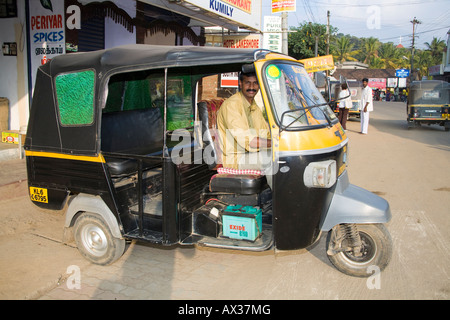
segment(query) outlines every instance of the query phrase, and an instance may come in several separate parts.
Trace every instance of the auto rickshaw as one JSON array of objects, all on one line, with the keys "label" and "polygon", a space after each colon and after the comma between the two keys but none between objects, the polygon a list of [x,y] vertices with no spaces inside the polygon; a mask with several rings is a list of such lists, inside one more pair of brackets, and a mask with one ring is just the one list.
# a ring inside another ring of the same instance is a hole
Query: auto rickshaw
[{"label": "auto rickshaw", "polygon": [[[65,241],[75,241],[81,254],[91,262],[102,265],[111,264],[123,255],[127,240],[145,241],[162,246],[193,245],[243,250],[260,251],[271,249],[292,250],[309,247],[319,239],[322,232],[327,233],[327,254],[331,261],[340,271],[353,276],[369,276],[368,268],[374,266],[383,270],[389,262],[392,251],[391,239],[385,225],[392,217],[388,202],[370,192],[350,184],[346,168],[348,161],[348,138],[335,116],[299,62],[288,56],[266,50],[203,47],[132,45],[99,51],[58,56],[38,69],[25,147],[30,198],[39,207],[65,211]],[[262,105],[271,130],[272,144],[273,186],[268,188],[266,176],[260,172],[224,171],[220,163],[220,148],[217,144],[216,113],[223,101],[236,90],[238,73],[250,69],[256,72],[260,86]]]},{"label": "auto rickshaw", "polygon": [[[347,81],[348,89],[350,93],[352,102],[352,108],[349,109],[348,116],[349,118],[352,117],[360,118],[361,103],[362,85],[362,81]],[[334,107],[333,111],[337,114],[339,113],[339,100],[338,98],[341,91],[341,81],[330,81],[330,85],[331,99],[336,101],[332,104]]]},{"label": "auto rickshaw", "polygon": [[413,81],[410,86],[407,102],[407,117],[408,129],[425,124],[437,124],[444,127],[445,132],[450,130],[450,83],[439,80],[423,80],[421,81]]}]

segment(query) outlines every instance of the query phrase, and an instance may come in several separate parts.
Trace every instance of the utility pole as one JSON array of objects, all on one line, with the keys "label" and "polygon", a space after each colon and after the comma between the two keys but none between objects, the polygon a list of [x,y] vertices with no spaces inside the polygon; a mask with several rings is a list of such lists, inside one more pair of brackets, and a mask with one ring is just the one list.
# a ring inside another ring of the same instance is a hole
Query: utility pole
[{"label": "utility pole", "polygon": [[329,51],[330,43],[329,45],[330,39],[330,12],[328,9],[327,14],[327,26],[326,30],[327,36],[327,41],[326,54],[329,55]]},{"label": "utility pole", "polygon": [[287,55],[288,53],[288,13],[286,12],[282,12],[281,15],[282,35],[282,53]]},{"label": "utility pole", "polygon": [[421,21],[417,20],[415,16],[414,19],[411,21],[410,21],[413,25],[412,43],[411,61],[411,80],[413,79],[414,67],[414,60],[415,42],[415,25],[417,24],[421,24]]},{"label": "utility pole", "polygon": [[[330,12],[328,9],[327,14],[327,26],[326,30],[327,38],[326,55],[329,55],[330,43]],[[329,74],[329,70],[326,70],[326,76],[328,79]]]}]

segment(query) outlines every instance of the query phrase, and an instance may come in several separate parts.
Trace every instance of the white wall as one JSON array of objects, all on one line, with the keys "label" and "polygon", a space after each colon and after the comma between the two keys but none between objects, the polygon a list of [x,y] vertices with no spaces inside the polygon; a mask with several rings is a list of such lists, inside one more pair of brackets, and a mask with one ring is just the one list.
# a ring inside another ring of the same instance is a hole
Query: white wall
[{"label": "white wall", "polygon": [[27,62],[26,20],[25,15],[25,1],[17,1],[18,18],[6,18],[0,19],[0,43],[13,42],[17,42],[17,57],[13,56],[5,56],[0,52],[0,96],[8,98],[10,107],[9,126],[9,130],[19,130],[21,126],[27,126],[29,114],[28,89]]}]

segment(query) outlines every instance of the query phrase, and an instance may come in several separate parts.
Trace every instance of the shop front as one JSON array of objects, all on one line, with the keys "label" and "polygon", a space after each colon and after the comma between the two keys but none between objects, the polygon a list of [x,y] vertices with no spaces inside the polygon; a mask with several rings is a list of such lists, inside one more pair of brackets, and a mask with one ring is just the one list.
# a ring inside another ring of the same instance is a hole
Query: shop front
[{"label": "shop front", "polygon": [[[0,76],[0,97],[8,98],[9,106],[8,130],[18,130],[27,124],[37,68],[57,55],[98,50],[129,44],[151,44],[184,46],[188,45],[203,46],[208,44],[205,28],[214,26],[238,34],[244,31],[250,36],[245,39],[232,38],[238,46],[259,44],[259,36],[253,36],[261,31],[261,0],[188,0],[184,1],[170,0],[113,0],[107,1],[89,0],[42,1],[36,0],[8,1],[14,5],[8,7],[4,16],[0,16],[0,27],[10,32],[0,35],[0,39],[4,48],[3,53],[0,57],[0,65],[4,71]],[[223,38],[219,46],[224,46]]]}]

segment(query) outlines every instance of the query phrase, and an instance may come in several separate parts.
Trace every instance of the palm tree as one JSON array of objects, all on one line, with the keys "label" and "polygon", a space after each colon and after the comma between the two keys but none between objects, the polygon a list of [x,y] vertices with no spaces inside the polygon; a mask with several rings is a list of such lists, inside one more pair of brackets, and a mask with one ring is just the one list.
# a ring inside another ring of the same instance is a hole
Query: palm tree
[{"label": "palm tree", "polygon": [[414,57],[414,62],[415,70],[418,69],[418,74],[420,80],[423,76],[428,76],[428,67],[434,65],[431,63],[432,57],[432,55],[430,51],[426,50],[421,50],[417,51]]},{"label": "palm tree", "polygon": [[361,49],[364,60],[363,62],[370,65],[370,62],[376,57],[378,57],[378,48],[380,47],[380,43],[378,39],[371,37],[369,38],[364,38],[360,40],[362,40]]},{"label": "palm tree", "polygon": [[357,61],[357,59],[353,57],[360,52],[357,50],[353,50],[354,44],[350,43],[350,39],[348,37],[344,36],[337,39],[334,45],[331,46],[333,56],[335,60],[342,63],[342,62],[347,61]]},{"label": "palm tree", "polygon": [[427,42],[423,43],[427,46],[427,50],[429,50],[432,58],[432,65],[434,65],[441,64],[442,58],[442,54],[446,46],[445,41],[434,37],[432,40],[431,44]]},{"label": "palm tree", "polygon": [[383,69],[385,67],[384,63],[381,58],[377,57],[374,57],[370,62],[370,68],[373,69]]},{"label": "palm tree", "polygon": [[382,43],[378,51],[378,54],[386,69],[396,69],[399,64],[401,60],[400,51],[393,44],[393,43],[388,42],[390,43]]}]

